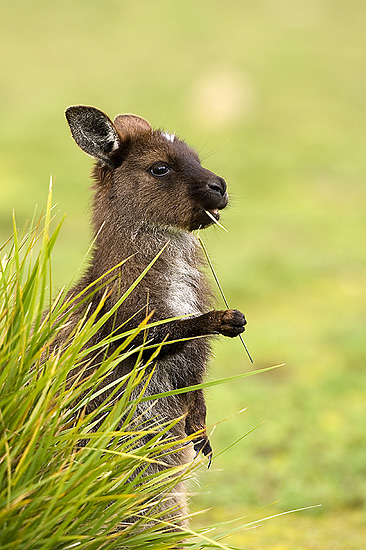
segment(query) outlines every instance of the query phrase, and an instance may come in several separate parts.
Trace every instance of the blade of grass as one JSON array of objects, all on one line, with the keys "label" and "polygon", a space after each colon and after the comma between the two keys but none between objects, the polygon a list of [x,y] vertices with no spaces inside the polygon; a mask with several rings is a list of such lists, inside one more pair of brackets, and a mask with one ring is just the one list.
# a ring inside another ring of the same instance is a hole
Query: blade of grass
[{"label": "blade of grass", "polygon": [[[210,259],[207,251],[202,239],[198,233],[198,239],[206,258],[211,271],[215,281],[217,285],[224,302],[227,308],[230,309],[230,307],[227,301],[224,293],[217,276],[212,263]],[[246,352],[252,364],[254,361],[243,339],[241,334],[239,334],[239,337]]]}]

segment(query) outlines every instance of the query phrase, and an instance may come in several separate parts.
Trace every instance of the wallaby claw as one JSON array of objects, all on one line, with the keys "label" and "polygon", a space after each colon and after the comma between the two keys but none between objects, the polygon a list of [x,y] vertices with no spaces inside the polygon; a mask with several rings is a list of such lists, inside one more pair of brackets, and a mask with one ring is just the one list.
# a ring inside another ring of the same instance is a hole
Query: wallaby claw
[{"label": "wallaby claw", "polygon": [[194,442],[194,448],[196,452],[194,458],[195,460],[202,451],[203,455],[208,457],[208,466],[206,467],[210,468],[212,461],[213,451],[208,438],[200,438]]},{"label": "wallaby claw", "polygon": [[212,462],[212,454],[211,452],[208,456],[208,463],[207,467],[209,470]]}]

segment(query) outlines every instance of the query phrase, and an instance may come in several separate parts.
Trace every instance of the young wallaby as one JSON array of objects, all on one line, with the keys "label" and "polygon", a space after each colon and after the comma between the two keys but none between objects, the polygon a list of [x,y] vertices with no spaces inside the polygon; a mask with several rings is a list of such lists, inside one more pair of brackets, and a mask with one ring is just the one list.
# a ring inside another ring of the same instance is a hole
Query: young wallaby
[{"label": "young wallaby", "polygon": [[[145,318],[147,305],[153,314],[150,322],[181,316],[187,317],[151,328],[148,333],[149,342],[158,343],[200,336],[207,337],[164,345],[159,353],[153,375],[144,395],[151,395],[202,383],[210,353],[210,335],[220,334],[233,337],[243,332],[246,321],[243,314],[236,310],[215,310],[213,297],[203,271],[204,262],[198,240],[192,231],[209,226],[213,223],[206,210],[217,220],[228,202],[225,180],[202,167],[197,155],[188,145],[173,134],[153,129],[145,119],[129,114],[117,116],[113,122],[100,110],[87,106],[72,106],[65,111],[73,138],[81,149],[97,160],[93,170],[94,190],[92,221],[95,242],[89,267],[72,292],[76,294],[123,260],[129,258],[119,269],[118,283],[113,286],[103,308],[111,308],[161,250],[166,247],[146,275],[119,309],[113,321],[115,328],[123,324],[122,332],[135,327]],[[175,465],[189,463],[195,451],[211,456],[212,450],[205,429],[206,408],[202,390],[197,390],[157,400],[150,412],[148,403],[141,403],[136,414],[145,414],[164,422],[183,417],[171,431],[177,439],[200,432],[190,445],[164,459]],[[116,378],[132,369],[135,359],[123,361],[115,374]],[[181,487],[174,499],[184,515],[185,498]],[[103,339],[113,328],[107,322],[95,338]]]}]

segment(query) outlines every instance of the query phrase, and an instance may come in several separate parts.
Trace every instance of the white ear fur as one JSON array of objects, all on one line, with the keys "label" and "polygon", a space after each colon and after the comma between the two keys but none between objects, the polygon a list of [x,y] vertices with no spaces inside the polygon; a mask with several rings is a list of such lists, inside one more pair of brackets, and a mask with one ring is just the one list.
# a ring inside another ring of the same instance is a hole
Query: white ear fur
[{"label": "white ear fur", "polygon": [[94,107],[78,105],[69,107],[65,113],[73,137],[78,146],[89,155],[110,164],[112,160],[113,153],[120,147],[121,141],[117,131],[112,122],[106,114]]}]

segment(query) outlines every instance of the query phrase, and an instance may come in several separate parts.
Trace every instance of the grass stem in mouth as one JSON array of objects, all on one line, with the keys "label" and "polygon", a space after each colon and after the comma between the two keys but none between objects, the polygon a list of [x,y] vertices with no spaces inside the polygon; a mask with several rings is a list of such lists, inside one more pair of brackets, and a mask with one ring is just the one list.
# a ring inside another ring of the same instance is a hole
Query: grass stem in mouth
[{"label": "grass stem in mouth", "polygon": [[213,222],[226,232],[228,232],[228,230],[217,220],[216,219],[209,211],[205,210],[205,212],[213,221]]},{"label": "grass stem in mouth", "polygon": [[[225,304],[228,309],[230,309],[230,307],[228,303],[222,288],[215,271],[211,261],[209,257],[205,246],[202,239],[199,234],[197,236],[201,246],[206,258],[211,271],[219,290]],[[255,363],[243,339],[241,334],[239,334],[240,341],[241,341],[244,348],[248,356],[251,363]]]}]

